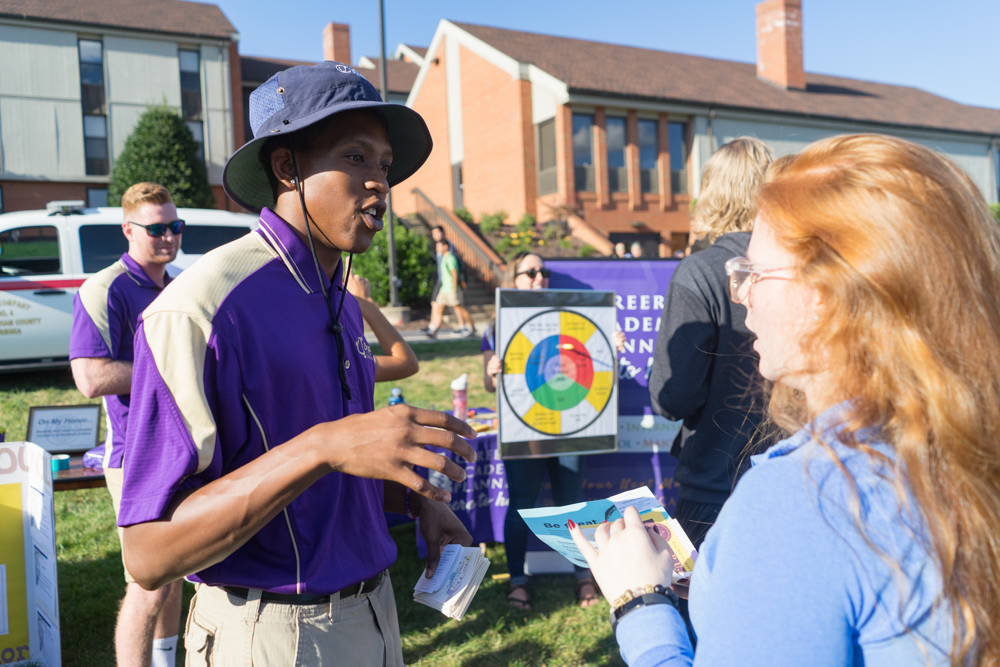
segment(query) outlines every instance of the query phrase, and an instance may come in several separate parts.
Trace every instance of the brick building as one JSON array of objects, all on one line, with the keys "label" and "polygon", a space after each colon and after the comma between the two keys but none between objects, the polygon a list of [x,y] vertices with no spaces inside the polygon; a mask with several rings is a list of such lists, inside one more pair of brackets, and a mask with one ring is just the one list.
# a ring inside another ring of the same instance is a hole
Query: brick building
[{"label": "brick building", "polygon": [[92,206],[105,204],[110,172],[140,114],[151,104],[166,104],[179,110],[200,146],[218,207],[230,205],[221,188],[222,169],[231,152],[243,142],[237,31],[217,6],[178,0],[0,0],[0,211],[39,209],[51,200],[84,200]]},{"label": "brick building", "polygon": [[744,134],[769,142],[778,155],[789,154],[822,137],[844,133],[877,132],[902,136],[940,150],[966,170],[992,203],[998,199],[1000,110],[966,106],[917,89],[804,72],[802,57],[801,4],[796,0],[769,0],[757,6],[758,61],[756,65],[441,20],[406,102],[426,118],[436,146],[425,166],[395,193],[394,206],[401,215],[417,209],[419,202],[407,191],[417,188],[440,207],[469,209],[474,215],[504,209],[513,220],[527,212],[542,220],[558,218],[580,219],[613,241],[635,240],[677,249],[685,244],[690,204],[698,195],[701,168],[717,146]]}]

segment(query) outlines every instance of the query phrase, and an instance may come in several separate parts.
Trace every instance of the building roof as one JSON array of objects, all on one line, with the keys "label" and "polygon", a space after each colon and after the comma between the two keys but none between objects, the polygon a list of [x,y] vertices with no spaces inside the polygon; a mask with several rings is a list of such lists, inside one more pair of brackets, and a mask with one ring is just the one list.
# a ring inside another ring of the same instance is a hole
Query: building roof
[{"label": "building roof", "polygon": [[423,47],[415,46],[407,44],[404,44],[407,48],[414,52],[421,57],[426,57],[427,52],[429,47]]},{"label": "building roof", "polygon": [[303,65],[307,66],[317,64],[314,62],[300,61],[240,55],[241,75],[244,86],[251,85],[255,87],[265,82],[276,73],[295,66]]},{"label": "building roof", "polygon": [[[388,92],[407,94],[410,92],[420,68],[417,64],[401,60],[387,59],[386,64],[387,68]],[[374,64],[374,68],[367,68],[359,67],[357,71],[378,89],[380,89],[380,58],[368,58]]]},{"label": "building roof", "polygon": [[100,2],[83,0],[0,0],[0,17],[77,24],[161,33],[178,34],[229,40],[237,31],[217,5],[179,0],[100,0]]},{"label": "building roof", "polygon": [[993,135],[1000,135],[1000,110],[964,105],[916,88],[878,83],[825,75],[806,73],[807,90],[785,90],[757,79],[755,64],[715,59],[633,47],[453,22],[456,26],[519,62],[533,64],[566,84],[570,94],[586,94],[611,98],[642,99],[827,118]]}]

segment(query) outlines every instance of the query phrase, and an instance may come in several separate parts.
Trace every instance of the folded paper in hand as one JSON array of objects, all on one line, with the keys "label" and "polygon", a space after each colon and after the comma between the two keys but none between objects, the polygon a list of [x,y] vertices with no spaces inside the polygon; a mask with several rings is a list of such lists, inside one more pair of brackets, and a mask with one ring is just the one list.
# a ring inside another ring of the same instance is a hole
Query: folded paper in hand
[{"label": "folded paper in hand", "polygon": [[414,588],[414,600],[440,611],[447,616],[459,620],[464,616],[490,564],[489,560],[483,557],[479,549],[475,547],[465,547],[455,544],[449,544],[443,548],[440,560],[433,576],[428,578],[425,572]]},{"label": "folded paper in hand", "polygon": [[647,487],[643,486],[605,499],[560,507],[539,508],[519,511],[526,523],[538,538],[575,564],[587,568],[588,564],[572,539],[567,523],[571,519],[578,525],[589,542],[597,549],[593,534],[603,521],[612,522],[620,518],[627,507],[632,506],[636,508],[648,531],[655,532],[666,541],[674,562],[673,583],[679,583],[689,579],[697,558],[697,551],[677,521],[668,514],[657,499]]}]

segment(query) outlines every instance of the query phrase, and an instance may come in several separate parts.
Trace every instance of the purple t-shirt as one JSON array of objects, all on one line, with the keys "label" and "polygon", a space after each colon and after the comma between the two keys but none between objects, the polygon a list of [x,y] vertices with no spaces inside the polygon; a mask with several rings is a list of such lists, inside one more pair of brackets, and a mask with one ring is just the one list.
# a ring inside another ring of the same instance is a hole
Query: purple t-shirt
[{"label": "purple t-shirt", "polygon": [[[257,231],[208,253],[176,279],[144,313],[136,336],[129,431],[119,526],[125,526],[160,519],[177,491],[198,488],[220,478],[318,424],[373,410],[374,359],[366,340],[358,301],[347,294],[341,317],[346,353],[344,366],[352,397],[348,400],[339,382],[337,346],[310,250],[289,225],[270,210],[263,209]],[[383,515],[383,482],[334,472],[319,479],[244,545],[224,560],[188,578],[205,584],[249,587],[282,593],[330,594],[380,573],[395,561],[396,551]],[[332,285],[324,275],[336,309],[343,288],[339,278]]]},{"label": "purple t-shirt", "polygon": [[[73,322],[70,337],[69,358],[110,358],[116,361],[132,361],[134,335],[140,313],[161,293],[161,288],[147,276],[140,266],[126,253],[115,263],[90,277],[82,284],[73,301]],[[103,396],[106,419],[106,434],[103,468],[121,468],[129,406],[129,394]]]}]

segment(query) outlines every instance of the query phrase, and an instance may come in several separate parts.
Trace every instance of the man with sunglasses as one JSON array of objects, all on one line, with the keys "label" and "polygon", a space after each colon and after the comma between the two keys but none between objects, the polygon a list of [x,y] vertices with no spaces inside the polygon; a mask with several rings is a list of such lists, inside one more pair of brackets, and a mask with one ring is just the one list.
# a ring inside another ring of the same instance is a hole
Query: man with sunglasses
[{"label": "man with sunglasses", "polygon": [[[133,337],[140,314],[160,293],[170,280],[165,266],[174,259],[180,247],[184,222],[178,219],[176,208],[168,191],[161,185],[145,182],[132,185],[122,197],[123,222],[122,231],[128,242],[128,251],[113,264],[86,280],[74,298],[70,350],[71,367],[77,387],[88,398],[102,396],[106,415],[106,436],[103,466],[116,517],[119,512],[123,479],[123,458],[132,379]],[[179,581],[154,592],[143,590],[125,569],[127,588],[118,618],[115,641],[118,665],[124,667],[174,667],[179,627],[182,585]]]}]

